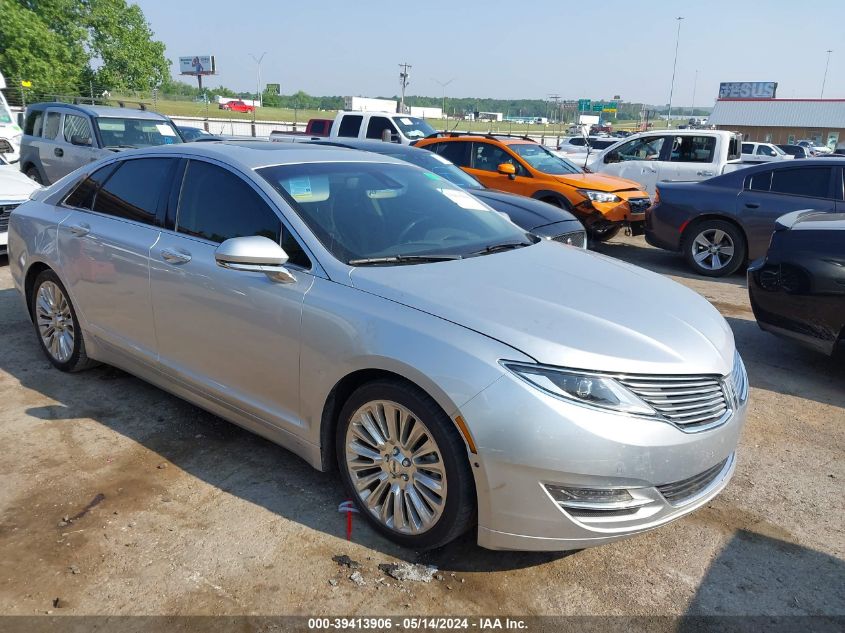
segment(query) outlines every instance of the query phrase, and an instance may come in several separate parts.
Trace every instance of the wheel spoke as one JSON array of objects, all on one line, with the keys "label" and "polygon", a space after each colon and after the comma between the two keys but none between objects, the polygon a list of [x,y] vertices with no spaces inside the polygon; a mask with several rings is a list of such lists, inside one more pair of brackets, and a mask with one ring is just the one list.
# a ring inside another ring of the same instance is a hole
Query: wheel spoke
[{"label": "wheel spoke", "polygon": [[733,257],[734,252],[734,248],[731,244],[730,246],[726,245],[726,246],[721,247],[720,252],[721,255],[725,255],[729,258]]},{"label": "wheel spoke", "polygon": [[419,484],[438,494],[442,491],[442,486],[440,482],[427,474],[418,471],[414,476],[414,480],[415,484]]},{"label": "wheel spoke", "polygon": [[724,239],[726,235],[724,231],[718,229],[714,231],[712,242],[717,245],[721,244]]},{"label": "wheel spoke", "polygon": [[366,411],[360,415],[360,423],[364,430],[369,434],[373,445],[380,448],[385,445],[385,440],[376,422],[373,418],[371,411]]},{"label": "wheel spoke", "polygon": [[703,265],[705,259],[710,256],[710,251],[699,251],[701,252],[694,253],[693,257],[696,262]]},{"label": "wheel spoke", "polygon": [[704,233],[697,235],[694,241],[694,244],[701,247],[705,249],[709,249],[712,244],[707,238]]}]

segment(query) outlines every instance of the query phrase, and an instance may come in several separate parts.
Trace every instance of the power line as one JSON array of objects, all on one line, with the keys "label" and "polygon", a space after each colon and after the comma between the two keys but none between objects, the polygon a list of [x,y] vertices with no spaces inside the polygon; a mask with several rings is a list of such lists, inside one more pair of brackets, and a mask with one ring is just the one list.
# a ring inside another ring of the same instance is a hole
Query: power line
[{"label": "power line", "polygon": [[830,49],[827,50],[827,57],[823,79],[821,91],[820,98],[823,98],[828,70],[830,58],[830,56],[833,51]]},{"label": "power line", "polygon": [[670,88],[670,90],[667,119],[667,128],[671,128],[671,114],[674,85],[678,53],[681,24],[683,17],[677,17],[678,26],[676,38],[676,45],[673,66],[672,78]]}]

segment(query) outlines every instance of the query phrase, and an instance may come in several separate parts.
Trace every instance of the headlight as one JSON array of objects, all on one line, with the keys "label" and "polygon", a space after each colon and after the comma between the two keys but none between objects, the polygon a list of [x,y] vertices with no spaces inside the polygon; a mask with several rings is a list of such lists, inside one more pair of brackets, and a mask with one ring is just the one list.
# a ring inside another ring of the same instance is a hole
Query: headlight
[{"label": "headlight", "polygon": [[587,372],[579,372],[528,364],[502,361],[503,366],[533,386],[545,392],[577,404],[628,413],[644,415],[656,415],[656,411],[613,378]]},{"label": "headlight", "polygon": [[621,202],[621,198],[611,193],[599,191],[582,189],[576,190],[583,196],[594,202],[608,203]]}]

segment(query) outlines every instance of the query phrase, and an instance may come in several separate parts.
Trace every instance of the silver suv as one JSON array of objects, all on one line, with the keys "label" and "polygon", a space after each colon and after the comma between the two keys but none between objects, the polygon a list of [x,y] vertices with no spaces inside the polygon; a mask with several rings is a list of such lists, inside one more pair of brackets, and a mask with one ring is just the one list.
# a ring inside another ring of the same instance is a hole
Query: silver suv
[{"label": "silver suv", "polygon": [[75,105],[63,103],[39,103],[28,107],[21,146],[20,169],[30,178],[43,185],[51,184],[73,171],[113,152],[128,149],[182,143],[183,139],[177,129],[166,116],[148,111],[102,106]]}]

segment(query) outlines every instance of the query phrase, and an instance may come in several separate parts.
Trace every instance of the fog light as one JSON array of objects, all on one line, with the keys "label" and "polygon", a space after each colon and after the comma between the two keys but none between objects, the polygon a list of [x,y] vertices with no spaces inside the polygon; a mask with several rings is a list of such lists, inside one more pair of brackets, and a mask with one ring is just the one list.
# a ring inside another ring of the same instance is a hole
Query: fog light
[{"label": "fog light", "polygon": [[616,504],[634,501],[628,490],[622,489],[597,489],[566,487],[553,485],[545,485],[547,490],[554,500],[565,506],[578,507],[586,507],[581,504],[587,504],[591,506],[601,506],[605,504]]}]

